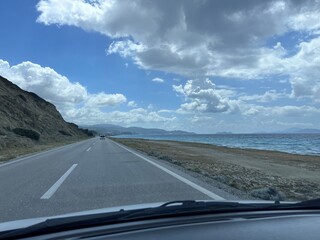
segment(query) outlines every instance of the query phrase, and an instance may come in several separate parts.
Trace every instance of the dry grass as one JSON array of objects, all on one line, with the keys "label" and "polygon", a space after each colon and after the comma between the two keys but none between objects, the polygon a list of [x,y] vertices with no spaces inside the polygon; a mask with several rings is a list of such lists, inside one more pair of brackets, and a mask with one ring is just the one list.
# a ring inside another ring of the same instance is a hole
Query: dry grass
[{"label": "dry grass", "polygon": [[48,150],[57,147],[62,146],[76,142],[86,139],[87,138],[78,138],[80,139],[64,140],[64,141],[48,143],[34,144],[33,145],[29,144],[29,146],[18,146],[10,145],[10,147],[1,150],[0,155],[0,162],[6,161],[25,155],[42,151]]},{"label": "dry grass", "polygon": [[220,147],[207,144],[178,142],[172,141],[160,141],[136,139],[112,139],[118,142],[143,152],[149,155],[172,163],[180,166],[188,170],[196,172],[213,179],[250,194],[264,188],[271,188],[276,189],[285,195],[287,200],[305,200],[320,197],[320,157],[314,156],[307,156],[270,151],[256,150],[249,150]]}]

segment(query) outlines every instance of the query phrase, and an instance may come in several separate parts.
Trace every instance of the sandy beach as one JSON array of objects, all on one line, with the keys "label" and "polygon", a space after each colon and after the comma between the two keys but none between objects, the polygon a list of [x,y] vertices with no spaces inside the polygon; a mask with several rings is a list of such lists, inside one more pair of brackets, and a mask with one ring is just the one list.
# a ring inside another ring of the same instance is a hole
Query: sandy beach
[{"label": "sandy beach", "polygon": [[151,156],[170,163],[214,180],[244,193],[255,198],[267,198],[258,193],[266,188],[271,188],[276,190],[281,196],[282,200],[305,200],[320,197],[320,156],[311,156],[285,153],[281,152],[260,150],[232,148],[216,146],[207,144],[170,141],[161,141],[137,139],[127,139],[113,138],[113,140],[145,153]]}]

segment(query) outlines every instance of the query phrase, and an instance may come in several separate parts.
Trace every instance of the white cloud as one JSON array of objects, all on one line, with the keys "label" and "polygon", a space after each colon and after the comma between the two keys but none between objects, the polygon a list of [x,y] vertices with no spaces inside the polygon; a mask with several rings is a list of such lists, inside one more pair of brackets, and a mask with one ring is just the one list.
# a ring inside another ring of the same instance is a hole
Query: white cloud
[{"label": "white cloud", "polygon": [[77,82],[70,82],[66,77],[59,74],[52,69],[48,67],[42,67],[39,65],[28,61],[12,66],[7,62],[3,60],[0,60],[0,74],[16,84],[25,90],[32,91],[36,93],[47,100],[56,104],[70,103],[75,104],[84,101],[89,97],[86,88]]},{"label": "white cloud", "polygon": [[168,117],[161,116],[158,112],[152,111],[147,110],[142,108],[135,108],[129,111],[118,111],[104,112],[99,109],[95,108],[81,108],[77,109],[71,109],[68,115],[70,120],[79,123],[91,124],[102,123],[107,123],[124,125],[128,126],[131,125],[144,124],[144,125],[152,123],[163,124],[174,121],[176,119],[174,116]]},{"label": "white cloud", "polygon": [[[262,0],[253,1],[249,0],[239,1],[186,1],[182,0],[168,1],[124,0],[119,1],[105,0],[93,1],[71,0],[41,0],[37,6],[40,15],[36,21],[48,25],[53,24],[75,26],[85,30],[99,32],[114,40],[106,50],[107,54],[118,54],[122,57],[133,61],[138,67],[148,70],[160,70],[188,77],[194,79],[173,87],[174,92],[183,97],[183,103],[177,112],[186,113],[242,112],[242,116],[299,116],[304,116],[303,112],[313,114],[318,114],[318,108],[311,106],[280,106],[268,108],[254,104],[261,102],[276,102],[281,98],[286,98],[290,94],[270,90],[261,95],[241,96],[233,89],[215,86],[207,77],[219,77],[257,80],[270,79],[274,76],[280,76],[282,80],[273,80],[282,83],[286,81],[291,84],[291,100],[300,99],[311,100],[311,105],[320,103],[320,35],[320,2],[308,0],[303,1],[285,0],[266,1]],[[279,41],[271,46],[265,44],[271,40],[293,32],[307,36],[296,41],[297,45],[290,49],[284,44]],[[81,101],[81,95],[74,91],[74,102]],[[78,93],[82,91],[79,87]]]},{"label": "white cloud", "polygon": [[279,119],[288,118],[301,118],[303,119],[308,118],[308,120],[311,120],[311,117],[316,118],[318,118],[320,114],[320,108],[310,106],[306,105],[298,106],[290,105],[266,107],[264,106],[242,102],[243,103],[239,105],[242,115],[247,116],[257,116],[264,117],[262,118],[268,117],[269,121],[271,119],[281,118]]},{"label": "white cloud", "polygon": [[129,40],[126,40],[122,41],[116,41],[112,42],[106,52],[108,53],[106,54],[112,54],[117,53],[121,55],[121,56],[125,58],[128,57],[134,57],[135,53],[143,51],[145,47],[141,44],[135,43],[133,41]]},{"label": "white cloud", "polygon": [[[94,1],[72,0],[44,0],[37,3],[37,8],[41,13],[37,20],[47,25],[53,24],[70,25],[80,27],[88,31],[96,31],[109,36],[116,37],[124,37],[129,36],[133,33],[144,35],[145,37],[157,27],[157,17],[158,13],[153,5],[147,2],[141,3],[129,0],[117,1],[110,0]],[[154,18],[149,18],[151,14]]]},{"label": "white cloud", "polygon": [[153,78],[152,81],[155,82],[160,83],[164,83],[164,80],[160,78],[156,77],[157,78]]},{"label": "white cloud", "polygon": [[238,98],[239,100],[248,101],[264,102],[268,102],[275,101],[282,97],[286,97],[287,95],[283,93],[280,93],[275,90],[269,90],[264,93],[265,94],[259,95],[258,94],[252,95],[248,95],[242,96]]},{"label": "white cloud", "polygon": [[320,109],[318,108],[305,105],[301,105],[303,106],[278,106],[270,108],[266,108],[264,112],[264,115],[272,115],[283,116],[288,117],[303,118],[314,115],[318,115],[318,117],[320,113]]},{"label": "white cloud", "polygon": [[308,42],[303,42],[299,44],[299,51],[296,55],[289,59],[287,59],[285,63],[288,65],[288,71],[291,70],[291,75],[290,82],[292,86],[292,97],[304,98],[302,97],[310,98],[317,102],[320,102],[320,67],[319,69],[320,61],[320,37],[317,38],[315,38]]},{"label": "white cloud", "polygon": [[192,120],[190,120],[192,124],[208,124],[208,123],[213,121],[214,119],[213,117],[207,116],[199,116],[195,115],[190,119]]},{"label": "white cloud", "polygon": [[159,113],[174,113],[177,111],[173,110],[166,109],[162,109],[157,112]]},{"label": "white cloud", "polygon": [[126,102],[127,100],[123,94],[107,94],[103,92],[95,94],[88,92],[86,88],[79,83],[73,83],[66,77],[59,74],[49,67],[41,67],[40,65],[29,62],[25,62],[12,66],[6,61],[0,59],[0,75],[6,78],[25,90],[34,92],[40,96],[56,105],[58,109],[66,120],[75,122],[80,124],[109,123],[129,125],[134,124],[163,123],[170,122],[175,120],[175,116],[163,117],[160,112],[152,111],[153,107],[150,103],[148,109],[136,108],[137,104],[133,101],[128,101],[128,106],[135,108],[128,111],[122,111],[114,110],[107,112],[101,109],[104,107],[110,107],[117,106]]},{"label": "white cloud", "polygon": [[318,32],[320,27],[319,17],[320,13],[319,6],[319,1],[306,1],[305,7],[298,10],[297,13],[289,17],[288,21],[289,25],[293,30],[300,31],[305,31]]},{"label": "white cloud", "polygon": [[222,112],[233,111],[237,108],[236,103],[227,97],[233,94],[233,90],[221,89],[216,89],[215,84],[208,79],[197,79],[193,80],[188,80],[185,85],[172,85],[175,92],[183,96],[184,96],[186,103],[181,105],[181,110],[189,112],[195,111],[198,112]]},{"label": "white cloud", "polygon": [[6,61],[0,59],[0,75],[6,78],[16,84],[23,89],[29,91],[34,92],[43,98],[51,102],[57,106],[59,110],[63,111],[71,106],[75,106],[78,104],[83,104],[89,107],[95,107],[114,106],[126,102],[126,97],[122,94],[107,94],[103,92],[96,94],[89,93],[86,88],[77,82],[72,82],[65,76],[61,75],[49,67],[43,67],[37,64],[28,61],[12,66]]},{"label": "white cloud", "polygon": [[107,94],[102,92],[102,93],[95,94],[91,94],[87,101],[86,100],[86,105],[96,107],[110,106],[114,106],[126,102],[126,97],[122,94]]},{"label": "white cloud", "polygon": [[137,103],[134,101],[129,101],[127,105],[129,107],[137,107]]},{"label": "white cloud", "polygon": [[[310,58],[306,59],[308,54],[314,56],[320,54],[311,52],[314,42],[302,42],[299,47],[300,51],[294,57],[286,58],[287,51],[280,42],[271,47],[264,46],[265,41],[274,36],[280,36],[291,31],[305,32],[309,36],[320,31],[320,24],[318,20],[320,15],[320,1],[292,1],[288,0],[260,1],[245,0],[238,3],[226,1],[218,4],[214,1],[154,1],[132,0],[113,1],[107,0],[94,1],[72,0],[42,0],[36,5],[40,14],[37,21],[47,25],[54,24],[76,26],[88,31],[96,31],[116,40],[107,49],[108,54],[118,53],[125,58],[131,58],[140,68],[160,70],[193,77],[216,76],[243,78],[258,78],[275,74],[289,74],[292,78],[291,82],[293,89],[292,97],[319,97],[319,83],[308,92],[303,85],[320,82],[318,77],[311,79],[304,79],[305,74],[314,76],[318,71],[318,59]],[[297,68],[304,69],[302,73],[297,75]],[[313,64],[305,64],[307,59]]]}]

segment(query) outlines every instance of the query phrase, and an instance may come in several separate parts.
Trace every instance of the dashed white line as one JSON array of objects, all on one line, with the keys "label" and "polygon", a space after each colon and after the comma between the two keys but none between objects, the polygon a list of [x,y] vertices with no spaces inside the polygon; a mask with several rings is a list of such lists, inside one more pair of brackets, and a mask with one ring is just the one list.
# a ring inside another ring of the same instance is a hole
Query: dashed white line
[{"label": "dashed white line", "polygon": [[137,153],[125,147],[118,143],[111,140],[114,143],[120,147],[139,157],[144,160],[151,164],[160,169],[179,180],[190,186],[208,196],[213,199],[218,200],[225,200],[225,199],[204,188],[181,176],[162,166]]},{"label": "dashed white line", "polygon": [[78,164],[73,164],[69,170],[63,175],[60,178],[40,199],[48,199],[52,197],[53,195],[58,189],[61,185],[66,179],[75,168]]},{"label": "dashed white line", "polygon": [[91,147],[89,147],[86,151],[88,151],[86,152],[90,151]]}]

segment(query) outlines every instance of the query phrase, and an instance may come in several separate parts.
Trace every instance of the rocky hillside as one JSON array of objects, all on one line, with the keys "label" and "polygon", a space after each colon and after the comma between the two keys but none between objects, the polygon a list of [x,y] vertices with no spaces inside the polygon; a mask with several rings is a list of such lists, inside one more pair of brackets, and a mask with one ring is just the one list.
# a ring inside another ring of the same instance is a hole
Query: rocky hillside
[{"label": "rocky hillside", "polygon": [[78,128],[78,126],[74,124],[65,122],[60,113],[59,113],[54,105],[46,101],[34,93],[25,91],[6,79],[0,76],[0,152],[13,148],[33,147],[33,146],[37,145],[81,139],[89,137],[92,133],[90,131]]}]

